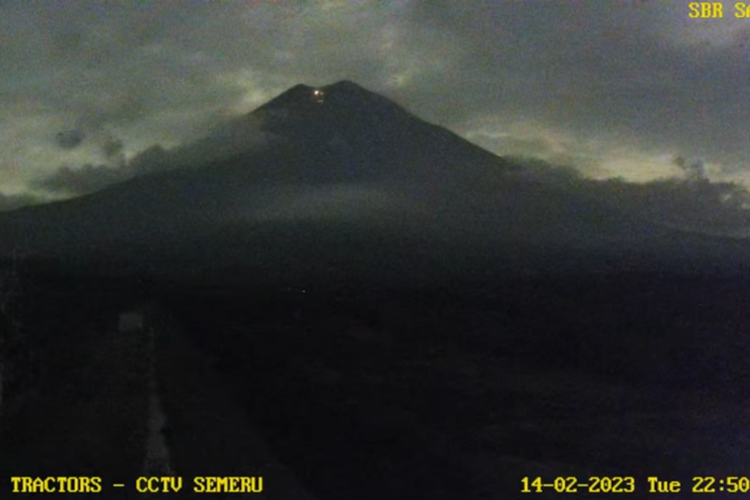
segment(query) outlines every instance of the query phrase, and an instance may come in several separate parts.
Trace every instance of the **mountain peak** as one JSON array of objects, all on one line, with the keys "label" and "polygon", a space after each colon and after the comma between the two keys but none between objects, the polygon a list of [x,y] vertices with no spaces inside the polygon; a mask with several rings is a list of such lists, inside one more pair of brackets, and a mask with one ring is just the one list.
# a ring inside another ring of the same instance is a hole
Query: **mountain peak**
[{"label": "mountain peak", "polygon": [[323,86],[312,86],[304,84],[297,84],[270,101],[256,109],[252,114],[261,119],[263,129],[288,138],[311,140],[318,143],[325,142],[336,136],[366,135],[372,137],[399,129],[400,134],[405,123],[417,120],[415,116],[387,98],[369,90],[350,80],[343,80]]},{"label": "mountain peak", "polygon": [[405,110],[385,97],[373,92],[350,80],[342,80],[337,82],[323,86],[312,86],[305,84],[298,84],[290,88],[265,104],[257,108],[255,112],[276,111],[284,111],[288,113],[299,112],[314,110],[349,114],[358,112],[369,113],[387,110],[406,113]]}]

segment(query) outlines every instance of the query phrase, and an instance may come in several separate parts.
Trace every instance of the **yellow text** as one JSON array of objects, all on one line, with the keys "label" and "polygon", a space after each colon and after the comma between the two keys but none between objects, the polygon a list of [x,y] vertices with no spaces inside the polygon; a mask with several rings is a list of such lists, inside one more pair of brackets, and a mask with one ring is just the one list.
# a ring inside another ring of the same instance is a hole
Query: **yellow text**
[{"label": "yellow text", "polygon": [[161,476],[163,477],[139,477],[136,481],[136,490],[141,493],[161,493],[178,492],[182,489],[183,481],[181,477]]},{"label": "yellow text", "polygon": [[742,2],[735,3],[735,18],[750,18],[750,3],[746,4]]},{"label": "yellow text", "polygon": [[102,481],[101,477],[77,477],[75,476],[49,477],[14,476],[10,478],[12,485],[12,493],[98,493],[102,491]]},{"label": "yellow text", "polygon": [[720,2],[690,2],[688,5],[690,18],[723,18],[723,4]]},{"label": "yellow text", "polygon": [[260,493],[263,489],[263,477],[226,477],[204,476],[194,477],[194,487],[193,491],[197,493]]}]

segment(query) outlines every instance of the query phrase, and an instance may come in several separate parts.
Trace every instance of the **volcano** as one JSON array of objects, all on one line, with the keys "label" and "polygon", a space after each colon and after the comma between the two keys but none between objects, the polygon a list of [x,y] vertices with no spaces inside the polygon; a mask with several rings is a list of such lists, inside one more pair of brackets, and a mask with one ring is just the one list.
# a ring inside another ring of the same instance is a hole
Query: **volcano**
[{"label": "volcano", "polygon": [[[319,87],[296,85],[230,125],[222,132],[167,155],[168,170],[144,175],[80,198],[17,210],[0,216],[0,252],[61,262],[110,274],[146,273],[199,281],[248,280],[295,282],[357,280],[428,282],[471,276],[664,269],[664,265],[694,272],[734,271],[746,257],[735,243],[676,231],[618,212],[603,204],[524,177],[522,168],[467,141],[447,129],[423,121],[399,105],[350,81]],[[192,165],[184,159],[204,151],[205,161]]]}]

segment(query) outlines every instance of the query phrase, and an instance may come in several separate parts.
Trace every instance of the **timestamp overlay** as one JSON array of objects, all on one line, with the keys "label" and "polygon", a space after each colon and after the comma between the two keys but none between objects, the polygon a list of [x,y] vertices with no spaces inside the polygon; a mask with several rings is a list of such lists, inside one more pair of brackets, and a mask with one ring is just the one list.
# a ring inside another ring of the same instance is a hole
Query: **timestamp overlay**
[{"label": "timestamp overlay", "polygon": [[627,476],[589,476],[585,477],[569,476],[544,477],[538,476],[526,476],[521,478],[519,486],[521,493],[532,495],[544,493],[603,495],[620,494],[624,495],[641,494],[663,494],[690,493],[698,495],[713,494],[728,494],[747,495],[750,491],[750,476],[693,476],[690,480],[678,479],[662,476],[647,476],[643,477]]}]

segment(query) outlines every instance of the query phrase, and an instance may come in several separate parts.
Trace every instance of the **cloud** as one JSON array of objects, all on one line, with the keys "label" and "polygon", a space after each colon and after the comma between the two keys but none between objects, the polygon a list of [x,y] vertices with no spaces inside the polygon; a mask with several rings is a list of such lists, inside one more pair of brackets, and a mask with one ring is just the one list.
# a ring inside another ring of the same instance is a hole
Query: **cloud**
[{"label": "cloud", "polygon": [[124,160],[123,152],[124,148],[124,143],[119,139],[111,135],[103,141],[101,148],[104,155],[108,160],[117,162],[121,164]]},{"label": "cloud", "polygon": [[684,171],[688,180],[695,181],[706,180],[706,168],[703,161],[699,159],[689,163],[684,157],[678,156],[675,160],[675,164]]},{"label": "cloud", "polygon": [[[35,104],[35,113],[60,117],[89,131],[104,129],[122,139],[128,157],[158,142],[168,148],[195,139],[227,115],[245,112],[297,82],[316,84],[349,78],[396,98],[422,116],[467,134],[469,123],[483,117],[501,117],[506,122],[533,119],[558,132],[585,139],[592,131],[638,147],[678,150],[733,169],[746,168],[749,156],[747,134],[739,124],[750,121],[750,109],[742,96],[750,74],[746,61],[750,48],[740,45],[750,31],[747,24],[728,19],[713,24],[691,22],[684,7],[660,2],[527,2],[482,0],[465,5],[416,1],[300,2],[247,2],[191,4],[190,9],[168,1],[138,8],[122,2],[93,10],[88,2],[70,1],[51,16],[43,4],[11,3],[2,6],[3,53],[0,63],[14,70],[0,88]],[[695,52],[704,41],[712,50]]]},{"label": "cloud", "polygon": [[251,117],[242,117],[237,119],[230,120],[214,128],[208,135],[193,142],[179,147],[166,148],[157,143],[139,152],[127,160],[122,153],[124,145],[121,140],[111,135],[101,139],[102,153],[109,163],[101,164],[85,164],[79,167],[64,164],[51,173],[40,176],[31,182],[32,186],[52,194],[67,197],[91,193],[111,185],[139,176],[154,174],[172,170],[198,168],[231,158],[239,154],[251,152],[265,145],[271,135],[261,131],[259,122]]},{"label": "cloud", "polygon": [[610,206],[621,212],[682,229],[714,234],[739,234],[747,231],[750,226],[750,193],[744,186],[729,182],[712,182],[699,175],[702,164],[699,160],[691,164],[679,157],[675,162],[683,165],[688,174],[685,179],[671,178],[638,183],[628,182],[621,179],[611,179],[597,180],[584,177],[575,169],[568,167],[558,167],[544,161],[525,158],[514,158],[515,162],[522,166],[521,175]]},{"label": "cloud", "polygon": [[[168,149],[194,141],[227,119],[247,112],[299,81],[327,83],[345,77],[368,81],[385,79],[385,58],[395,59],[383,47],[391,21],[400,24],[398,3],[381,6],[381,2],[325,3],[205,3],[186,8],[170,2],[135,8],[119,3],[92,9],[89,3],[73,0],[51,15],[42,4],[11,3],[0,6],[0,31],[3,35],[0,67],[11,69],[0,76],[0,96],[9,106],[0,110],[0,143],[15,143],[16,147],[0,151],[0,165],[15,163],[24,165],[21,178],[13,179],[19,186],[45,175],[54,175],[61,162],[59,145],[70,148],[63,159],[67,165],[103,164],[131,158],[155,144]],[[113,159],[108,138],[113,135],[123,146]],[[66,132],[62,144],[46,141],[62,130],[77,130],[76,134]],[[416,53],[398,67],[405,68],[418,57]],[[7,174],[0,169],[0,179]]]},{"label": "cloud", "polygon": [[[72,0],[54,8],[43,2],[0,2],[0,144],[0,182],[18,192],[34,187],[58,192],[80,193],[119,179],[172,167],[175,159],[161,153],[180,151],[187,164],[205,162],[198,149],[184,150],[219,124],[245,113],[298,82],[317,85],[348,78],[387,95],[429,121],[440,123],[500,154],[530,155],[573,166],[595,179],[619,177],[639,183],[686,176],[673,158],[702,159],[702,174],[714,186],[750,182],[750,102],[746,98],[746,82],[750,80],[750,25],[742,20],[690,20],[685,3],[624,1],[526,2],[511,0],[479,0],[467,3],[398,0],[247,2],[153,3],[138,6],[125,2],[109,2],[93,7],[85,0]],[[61,142],[54,137],[74,133]]]},{"label": "cloud", "polygon": [[82,131],[78,130],[65,130],[57,133],[55,137],[58,145],[63,149],[72,149],[76,147],[81,144],[85,137],[85,135]]},{"label": "cloud", "polygon": [[696,182],[686,182],[672,179],[638,184],[633,184],[615,180],[600,181],[596,196],[625,211],[637,214],[649,219],[677,227],[708,233],[731,234],[750,228],[750,195],[744,187],[731,183],[713,183],[703,179]]},{"label": "cloud", "polygon": [[[547,128],[583,141],[594,134],[603,147],[609,143],[628,145],[631,150],[683,151],[689,157],[700,157],[729,169],[746,169],[750,164],[750,136],[741,124],[750,119],[750,106],[742,96],[744,82],[750,80],[750,68],[746,63],[750,49],[729,41],[710,52],[696,54],[680,42],[690,37],[695,24],[687,22],[686,7],[664,2],[496,2],[482,1],[469,4],[418,2],[417,17],[460,41],[466,48],[450,74],[444,74],[443,83],[429,89],[429,94],[459,100],[465,122],[457,127],[460,132],[471,133],[473,124],[485,117],[510,127],[520,121],[535,121]],[[715,23],[714,31],[724,33],[725,22]],[[738,28],[734,23],[731,28],[750,33],[747,22]],[[449,123],[452,117],[441,114],[438,119]]]}]

